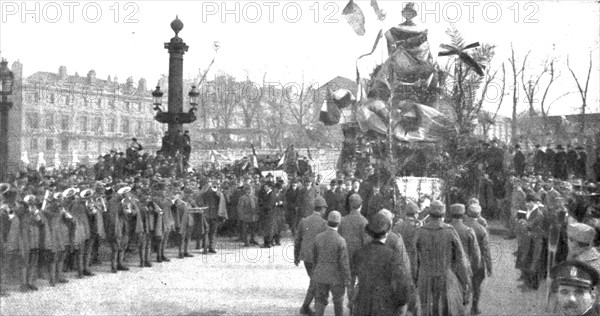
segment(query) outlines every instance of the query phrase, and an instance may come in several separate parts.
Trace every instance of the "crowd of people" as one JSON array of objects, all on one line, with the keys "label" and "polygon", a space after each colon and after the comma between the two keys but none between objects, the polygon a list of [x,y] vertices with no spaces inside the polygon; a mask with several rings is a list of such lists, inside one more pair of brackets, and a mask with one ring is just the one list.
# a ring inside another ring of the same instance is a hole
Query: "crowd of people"
[{"label": "crowd of people", "polygon": [[[176,157],[143,153],[141,145],[133,140],[126,153],[112,152],[100,158],[93,168],[84,167],[60,171],[33,170],[23,172],[7,183],[0,184],[0,224],[2,275],[19,275],[21,291],[37,291],[36,280],[46,272],[51,287],[67,281],[64,272],[72,270],[81,278],[94,276],[94,265],[101,264],[101,249],[110,252],[110,272],[127,271],[128,250],[137,249],[140,267],[151,267],[153,262],[169,262],[164,250],[175,240],[179,258],[191,257],[190,244],[194,242],[202,254],[217,253],[217,233],[233,235],[243,247],[257,246],[268,248],[280,245],[285,234],[290,231],[294,239],[294,259],[296,266],[302,261],[311,280],[300,313],[323,315],[331,291],[335,315],[343,315],[343,301],[346,294],[353,315],[396,315],[401,312],[416,315],[449,315],[478,314],[482,283],[493,271],[486,220],[481,215],[486,206],[475,194],[467,201],[430,201],[425,208],[420,202],[401,199],[403,205],[395,206],[393,188],[379,183],[372,166],[362,170],[363,179],[339,172],[329,183],[323,183],[321,175],[290,176],[287,180],[269,174],[263,177],[257,168],[248,168],[245,173],[186,171]],[[508,185],[511,201],[507,209],[507,225],[517,239],[516,266],[527,286],[537,290],[541,280],[550,272],[555,277],[553,296],[556,309],[571,306],[564,287],[576,283],[572,274],[564,276],[561,269],[568,267],[586,274],[584,292],[596,297],[595,287],[600,267],[597,232],[600,228],[600,214],[596,198],[600,193],[593,182],[570,182],[539,175],[510,178]],[[487,174],[504,169],[500,158],[484,165]]]}]

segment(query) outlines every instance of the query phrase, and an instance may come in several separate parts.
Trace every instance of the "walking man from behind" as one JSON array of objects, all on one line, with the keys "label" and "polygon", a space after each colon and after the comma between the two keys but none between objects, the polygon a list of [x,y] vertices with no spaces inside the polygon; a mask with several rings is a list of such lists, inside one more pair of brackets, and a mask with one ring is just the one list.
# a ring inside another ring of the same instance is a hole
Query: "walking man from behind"
[{"label": "walking man from behind", "polygon": [[317,316],[322,316],[328,303],[329,291],[333,294],[334,312],[335,316],[343,316],[343,303],[346,286],[350,286],[350,271],[348,253],[346,243],[343,237],[338,234],[338,227],[341,221],[341,214],[337,211],[332,211],[328,217],[327,229],[316,236],[314,249],[313,247],[315,265],[312,278],[315,285],[315,307]]}]

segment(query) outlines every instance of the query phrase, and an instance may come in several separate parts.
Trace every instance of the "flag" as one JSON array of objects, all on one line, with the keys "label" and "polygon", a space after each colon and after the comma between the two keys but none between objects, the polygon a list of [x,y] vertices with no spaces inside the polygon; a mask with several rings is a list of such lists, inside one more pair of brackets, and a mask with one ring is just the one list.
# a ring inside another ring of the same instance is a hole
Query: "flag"
[{"label": "flag", "polygon": [[363,13],[359,6],[355,4],[353,0],[350,0],[349,2],[343,10],[342,14],[347,21],[351,26],[357,35],[361,36],[365,34],[365,18]]},{"label": "flag", "polygon": [[285,152],[280,159],[277,166],[278,167],[282,166],[286,161],[287,154],[289,149],[289,147],[288,147]]},{"label": "flag", "polygon": [[254,168],[258,168],[258,163],[255,149],[253,144],[251,144],[252,152],[252,158],[251,156],[252,165]]},{"label": "flag", "polygon": [[331,93],[328,87],[325,99],[320,110],[319,119],[325,126],[330,126],[338,124],[340,120],[341,114],[339,107],[333,102],[329,102],[331,97]]}]

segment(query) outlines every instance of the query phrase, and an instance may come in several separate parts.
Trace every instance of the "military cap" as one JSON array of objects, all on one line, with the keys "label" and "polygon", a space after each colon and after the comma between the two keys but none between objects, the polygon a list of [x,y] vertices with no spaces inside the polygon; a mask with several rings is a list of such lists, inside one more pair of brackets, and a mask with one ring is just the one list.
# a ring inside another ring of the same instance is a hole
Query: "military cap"
[{"label": "military cap", "polygon": [[465,213],[465,205],[463,204],[458,203],[456,204],[452,204],[449,209],[449,214],[452,215],[464,215]]},{"label": "military cap", "polygon": [[394,216],[392,212],[390,210],[383,208],[377,213],[382,214],[390,221],[390,225],[392,225]]},{"label": "military cap", "polygon": [[352,209],[357,209],[362,205],[363,201],[360,195],[356,193],[353,193],[349,198],[349,205],[351,208]]},{"label": "military cap", "polygon": [[317,196],[315,199],[314,206],[315,208],[320,207],[326,207],[328,206],[324,198],[320,197],[322,196]]},{"label": "military cap", "polygon": [[77,193],[75,188],[69,188],[64,191],[63,192],[62,194],[64,198],[69,198],[75,196],[76,192]]},{"label": "military cap", "polygon": [[481,206],[478,204],[470,204],[466,213],[467,216],[475,218],[479,217],[481,213]]},{"label": "military cap", "polygon": [[23,199],[24,202],[28,204],[32,204],[36,203],[37,199],[35,195],[34,195],[28,194],[30,195],[26,195]]},{"label": "military cap", "polygon": [[596,236],[596,232],[594,228],[586,224],[582,223],[574,223],[569,225],[568,224],[567,234],[569,238],[581,243],[591,245]]},{"label": "military cap", "polygon": [[337,181],[335,179],[330,181],[330,186],[334,186],[337,185]]},{"label": "military cap", "polygon": [[560,144],[559,143],[556,147],[557,150],[562,150],[565,148]]},{"label": "military cap", "polygon": [[417,204],[412,201],[408,201],[408,202],[405,209],[405,214],[407,215],[411,215],[416,214],[420,212],[420,210]]},{"label": "military cap", "polygon": [[338,211],[333,211],[329,213],[328,218],[328,222],[333,223],[340,223],[341,221],[342,216],[341,215]]},{"label": "military cap", "polygon": [[0,194],[3,194],[9,190],[10,190],[11,187],[10,184],[6,183],[0,183]]},{"label": "military cap", "polygon": [[439,216],[443,216],[445,213],[445,206],[442,202],[438,200],[435,200],[431,202],[430,209],[430,214],[435,216],[435,215]]},{"label": "military cap", "polygon": [[376,213],[371,219],[368,224],[366,228],[367,228],[367,231],[376,234],[381,234],[385,233],[389,231],[391,227],[391,223],[385,215],[381,213]]},{"label": "military cap", "polygon": [[591,266],[582,262],[573,260],[564,262],[551,269],[551,277],[557,281],[559,285],[565,285],[585,288],[590,289],[594,288],[598,283],[599,277],[598,272]]},{"label": "military cap", "polygon": [[479,200],[476,198],[471,198],[470,200],[469,198],[468,205],[475,204],[479,204]]},{"label": "military cap", "polygon": [[80,192],[80,197],[84,199],[91,197],[94,193],[95,192],[90,189],[86,189]]}]

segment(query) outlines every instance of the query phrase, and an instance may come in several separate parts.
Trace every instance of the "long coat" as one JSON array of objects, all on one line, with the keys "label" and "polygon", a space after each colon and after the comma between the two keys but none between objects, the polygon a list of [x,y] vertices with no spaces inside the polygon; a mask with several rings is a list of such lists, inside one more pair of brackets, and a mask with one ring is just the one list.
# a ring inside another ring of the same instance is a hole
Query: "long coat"
[{"label": "long coat", "polygon": [[237,211],[239,218],[239,220],[243,222],[250,223],[258,221],[258,214],[256,197],[251,194],[244,194],[238,201],[237,207]]},{"label": "long coat", "polygon": [[72,244],[75,248],[81,245],[87,240],[91,238],[91,234],[88,214],[88,210],[83,200],[75,200],[68,210],[73,217],[73,224],[71,228],[71,232]]},{"label": "long coat", "polygon": [[103,196],[98,199],[94,199],[93,204],[97,212],[89,214],[90,232],[92,236],[98,236],[98,238],[103,239],[106,237],[105,232],[104,215],[107,210],[106,201]]},{"label": "long coat", "polygon": [[189,213],[190,204],[185,202],[179,201],[175,201],[175,210],[173,213],[175,231],[179,234],[185,235],[188,231],[191,231],[194,224],[194,220],[192,214]]},{"label": "long coat", "polygon": [[[365,228],[368,223],[367,219],[363,216],[356,210],[353,210],[347,215],[342,218],[339,228],[339,233],[346,241],[348,250],[348,254],[350,259],[358,249],[362,248],[366,241],[366,237]],[[356,271],[352,271],[353,275],[355,275]]]},{"label": "long coat", "polygon": [[410,261],[411,267],[411,271],[414,281],[416,281],[417,275],[417,260],[416,241],[416,237],[418,228],[422,226],[422,222],[412,219],[408,218],[403,221],[398,223],[394,226],[393,231],[401,235],[405,246],[406,252]]},{"label": "long coat", "polygon": [[462,220],[453,220],[450,224],[453,226],[460,238],[467,261],[469,264],[471,274],[480,267],[481,263],[481,254],[477,238],[475,233],[473,229],[465,225]]},{"label": "long coat", "polygon": [[61,211],[60,205],[56,204],[47,205],[47,209],[44,213],[49,223],[53,247],[52,252],[58,252],[67,250],[67,247],[71,245],[70,238],[70,227],[72,224],[72,220],[68,218],[66,214]]},{"label": "long coat", "polygon": [[459,236],[452,226],[444,223],[439,220],[432,220],[418,229],[416,240],[418,272],[418,288],[423,315],[465,315],[464,297],[471,282],[469,275],[469,268]]},{"label": "long coat", "polygon": [[515,268],[535,272],[541,275],[545,270],[545,266],[546,260],[545,251],[547,251],[547,244],[545,239],[547,227],[546,226],[546,220],[544,214],[543,206],[539,205],[531,211],[529,217],[525,220],[520,220],[517,224],[516,228],[518,240],[517,258]]},{"label": "long coat", "polygon": [[294,257],[295,261],[303,260],[304,262],[313,263],[314,261],[314,256],[313,249],[316,236],[326,229],[327,223],[320,214],[313,212],[313,214],[301,219],[296,232],[296,236],[294,246]]},{"label": "long coat", "polygon": [[388,316],[397,315],[398,309],[407,303],[414,292],[409,279],[404,275],[399,258],[392,250],[379,241],[374,241],[365,245],[355,253],[351,261],[352,270],[357,271],[358,283],[358,288],[353,303],[353,316]]},{"label": "long coat", "polygon": [[136,215],[135,230],[135,234],[148,234],[153,232],[155,228],[155,219],[154,215],[150,210],[149,206],[147,202],[137,201],[138,206],[137,209],[138,211]]},{"label": "long coat", "polygon": [[489,235],[486,228],[484,228],[476,219],[470,218],[464,219],[464,224],[469,227],[473,230],[476,236],[481,256],[481,264],[475,267],[472,265],[471,267],[474,277],[479,277],[483,279],[486,271],[492,271],[492,262],[489,244]]},{"label": "long coat", "polygon": [[106,233],[106,238],[109,243],[115,245],[119,248],[124,249],[128,243],[129,237],[129,224],[123,208],[121,197],[113,196],[109,201],[107,206],[108,210],[105,217]]},{"label": "long coat", "polygon": [[275,200],[274,197],[274,192],[270,191],[269,193],[265,192],[261,195],[260,194],[258,202],[259,208],[259,213],[261,229],[263,235],[268,236],[272,236],[274,233],[275,224],[274,207]]},{"label": "long coat", "polygon": [[315,266],[311,278],[313,282],[334,285],[346,285],[350,280],[350,267],[346,242],[338,233],[335,229],[329,228],[316,236],[313,250],[313,254]]},{"label": "long coat", "polygon": [[161,238],[169,234],[174,228],[174,222],[172,214],[172,208],[173,204],[170,200],[165,197],[155,197],[151,200],[161,209],[156,213],[154,214],[155,218],[154,223],[154,236]]},{"label": "long coat", "polygon": [[282,191],[276,193],[274,192],[274,230],[274,234],[278,234],[281,232],[286,230],[286,225],[285,210],[284,206],[285,202],[285,197]]}]

